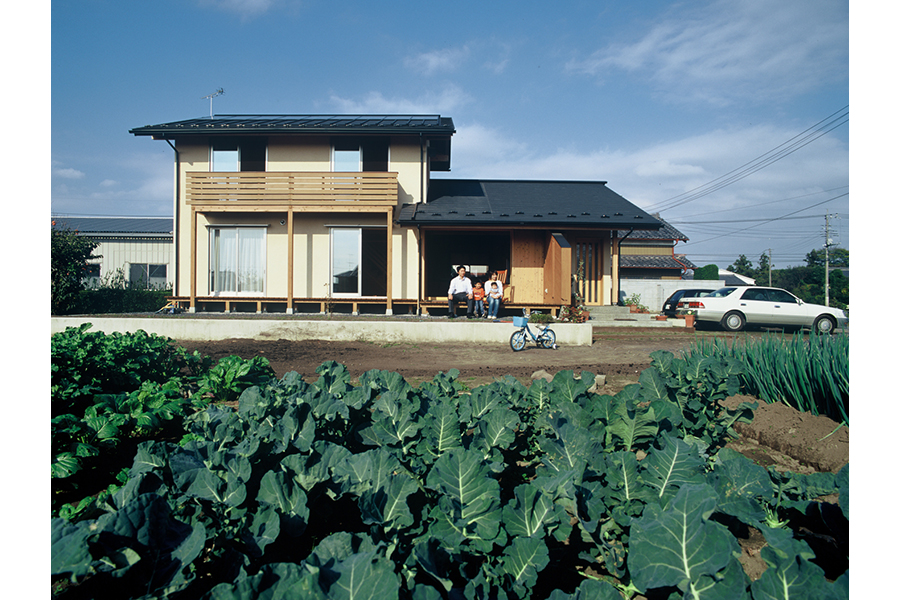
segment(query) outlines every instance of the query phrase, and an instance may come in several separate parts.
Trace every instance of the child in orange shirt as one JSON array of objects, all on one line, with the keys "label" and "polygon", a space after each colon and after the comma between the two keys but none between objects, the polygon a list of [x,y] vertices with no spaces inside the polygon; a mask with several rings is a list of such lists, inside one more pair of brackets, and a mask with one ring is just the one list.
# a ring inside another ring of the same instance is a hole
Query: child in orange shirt
[{"label": "child in orange shirt", "polygon": [[475,315],[478,318],[486,317],[486,311],[484,302],[485,296],[485,291],[482,286],[482,282],[475,282],[473,290],[473,299]]}]

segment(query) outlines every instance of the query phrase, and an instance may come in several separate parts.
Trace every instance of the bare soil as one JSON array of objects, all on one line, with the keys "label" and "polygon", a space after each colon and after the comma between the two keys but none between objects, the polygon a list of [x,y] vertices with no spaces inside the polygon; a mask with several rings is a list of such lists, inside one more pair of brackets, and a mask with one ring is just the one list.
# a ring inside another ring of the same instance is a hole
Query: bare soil
[{"label": "bare soil", "polygon": [[[650,352],[667,349],[677,355],[697,338],[695,331],[628,328],[595,328],[592,347],[560,347],[554,350],[541,349],[529,344],[522,352],[513,352],[507,344],[390,343],[311,341],[259,341],[234,339],[205,342],[178,342],[188,350],[196,350],[215,359],[230,355],[248,359],[258,355],[266,357],[278,378],[291,371],[299,372],[308,382],[318,379],[316,368],[324,361],[333,360],[344,365],[355,378],[372,368],[398,372],[413,386],[430,379],[440,371],[460,370],[459,380],[471,388],[488,383],[505,375],[512,375],[527,385],[540,372],[551,375],[563,370],[573,370],[577,376],[583,371],[607,377],[600,393],[613,395],[628,385],[637,382],[641,371],[650,367]],[[752,423],[736,425],[740,437],[728,445],[763,466],[796,473],[836,472],[849,462],[849,429],[825,417],[802,413],[784,404],[768,404],[760,400]],[[757,579],[767,566],[758,554],[766,542],[759,531],[749,527],[747,535],[739,540],[742,547],[741,563],[751,580]],[[836,574],[845,569],[846,549],[835,549],[834,555],[840,562]],[[735,406],[742,401],[758,401],[752,397],[735,396],[725,402]],[[824,502],[837,503],[836,498],[822,498]]]}]

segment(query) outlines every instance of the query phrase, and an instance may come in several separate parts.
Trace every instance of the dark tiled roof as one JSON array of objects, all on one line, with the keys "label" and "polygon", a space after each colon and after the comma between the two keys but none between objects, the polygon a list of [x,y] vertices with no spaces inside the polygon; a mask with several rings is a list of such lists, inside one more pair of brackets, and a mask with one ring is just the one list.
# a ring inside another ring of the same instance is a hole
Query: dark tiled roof
[{"label": "dark tiled roof", "polygon": [[[675,240],[688,241],[688,237],[664,220],[657,214],[652,215],[664,225],[659,230],[651,231],[646,230],[640,231],[635,231],[628,237],[627,241],[636,240]],[[619,231],[619,237],[624,236],[628,231]]]},{"label": "dark tiled roof", "polygon": [[382,134],[415,133],[452,135],[455,131],[452,119],[438,115],[216,115],[212,117],[204,117],[133,128],[129,132],[137,136],[153,136],[157,138],[168,138],[186,135],[233,134],[299,134],[303,133],[326,134],[345,134],[352,133],[367,134],[378,133]]},{"label": "dark tiled roof", "polygon": [[55,228],[60,229],[64,228],[77,231],[86,234],[173,234],[173,218],[109,217],[51,217]]},{"label": "dark tiled roof", "polygon": [[697,269],[698,267],[683,254],[676,254],[675,257],[677,261],[683,264],[689,269]]},{"label": "dark tiled roof", "polygon": [[691,269],[696,268],[691,262],[685,259],[681,259],[677,260],[671,256],[641,255],[621,255],[619,258],[619,268],[626,268],[665,269],[674,269],[681,270],[686,267]]},{"label": "dark tiled roof", "polygon": [[455,226],[476,225],[499,226],[539,225],[548,227],[622,229],[630,228],[657,229],[661,223],[650,215],[607,187],[605,182],[573,181],[480,180],[432,179],[429,187],[428,202],[403,205],[397,222],[404,225],[451,225]]}]

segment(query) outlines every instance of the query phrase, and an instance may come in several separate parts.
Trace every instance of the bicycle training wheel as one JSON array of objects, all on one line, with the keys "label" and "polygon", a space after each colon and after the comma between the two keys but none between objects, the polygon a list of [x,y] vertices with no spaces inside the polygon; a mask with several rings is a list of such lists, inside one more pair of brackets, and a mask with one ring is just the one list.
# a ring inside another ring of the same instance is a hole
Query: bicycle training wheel
[{"label": "bicycle training wheel", "polygon": [[520,351],[524,349],[526,342],[526,336],[524,330],[518,330],[513,333],[510,339],[510,345],[513,351]]},{"label": "bicycle training wheel", "polygon": [[556,334],[549,328],[544,330],[539,339],[539,341],[543,348],[551,349],[555,347],[556,341]]}]

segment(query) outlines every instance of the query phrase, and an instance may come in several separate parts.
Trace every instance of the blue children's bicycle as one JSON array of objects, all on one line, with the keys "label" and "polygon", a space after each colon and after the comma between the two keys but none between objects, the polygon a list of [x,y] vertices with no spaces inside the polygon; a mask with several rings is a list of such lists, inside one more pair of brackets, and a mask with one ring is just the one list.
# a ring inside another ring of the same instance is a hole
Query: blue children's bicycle
[{"label": "blue children's bicycle", "polygon": [[513,351],[520,351],[524,349],[527,339],[526,332],[538,346],[545,348],[551,349],[556,349],[556,334],[547,325],[541,331],[540,327],[537,337],[528,325],[529,317],[524,308],[523,310],[523,317],[513,317],[513,322],[514,326],[522,328],[513,333],[510,339],[510,345]]}]

